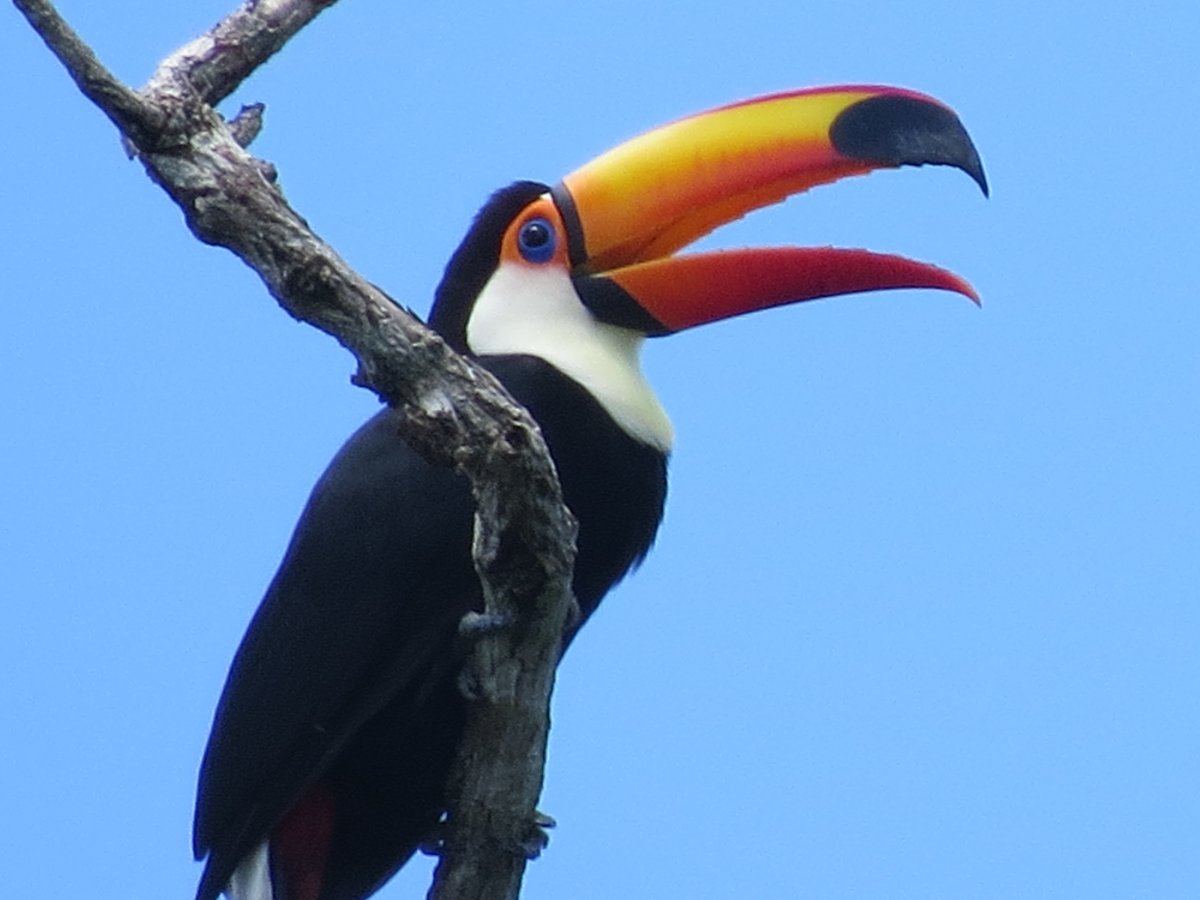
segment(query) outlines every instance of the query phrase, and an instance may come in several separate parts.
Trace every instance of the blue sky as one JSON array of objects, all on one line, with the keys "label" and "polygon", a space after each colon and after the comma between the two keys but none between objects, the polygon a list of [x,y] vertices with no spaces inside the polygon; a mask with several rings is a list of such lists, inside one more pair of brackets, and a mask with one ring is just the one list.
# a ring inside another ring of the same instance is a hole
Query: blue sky
[{"label": "blue sky", "polygon": [[[679,432],[665,526],[648,563],[609,598],[560,671],[544,808],[562,823],[526,880],[525,898],[932,897],[1178,898],[1200,896],[1200,520],[1196,260],[1200,193],[1195,171],[1198,12],[1195,4],[952,3],[514,4],[468,7],[348,0],[324,15],[232,99],[267,103],[267,127],[253,149],[278,165],[288,198],[355,266],[401,301],[424,312],[445,260],[489,191],[518,177],[552,180],[624,138],[677,116],[768,91],[826,83],[885,82],[927,91],[956,107],[978,143],[994,190],[987,202],[959,172],[891,171],[817,190],[719,231],[709,245],[836,244],[905,253],[961,272],[983,295],[983,310],[947,294],[907,292],[831,300],[760,314],[651,344],[645,364]],[[188,854],[194,774],[227,664],[316,475],[376,401],[348,383],[353,363],[332,341],[286,318],[234,257],[194,241],[171,204],[122,153],[115,137],[9,6],[0,11],[0,54],[16,78],[3,89],[4,328],[0,329],[0,553],[3,557],[0,689],[7,701],[0,783],[5,893],[17,897],[188,898],[200,871]],[[117,74],[140,85],[160,57],[216,20],[231,3],[62,2],[61,8]],[[429,866],[422,860],[379,896],[422,897]]]}]

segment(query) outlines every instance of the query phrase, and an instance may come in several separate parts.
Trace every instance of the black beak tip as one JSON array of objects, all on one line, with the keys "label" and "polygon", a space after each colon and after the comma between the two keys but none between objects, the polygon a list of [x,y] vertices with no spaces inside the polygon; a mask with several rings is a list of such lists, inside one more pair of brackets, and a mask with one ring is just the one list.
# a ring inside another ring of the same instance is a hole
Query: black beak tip
[{"label": "black beak tip", "polygon": [[847,108],[838,116],[830,130],[830,138],[836,150],[848,157],[892,166],[949,165],[961,169],[975,181],[985,196],[989,196],[989,187],[978,152],[961,122],[951,110],[939,104],[904,94],[885,94],[866,99]]}]

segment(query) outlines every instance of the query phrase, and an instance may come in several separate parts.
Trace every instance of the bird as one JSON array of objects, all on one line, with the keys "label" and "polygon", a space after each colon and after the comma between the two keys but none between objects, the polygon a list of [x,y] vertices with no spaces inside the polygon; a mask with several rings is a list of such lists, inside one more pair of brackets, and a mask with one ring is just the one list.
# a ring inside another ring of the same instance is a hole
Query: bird
[{"label": "bird", "polygon": [[[620,144],[551,185],[521,180],[492,194],[451,257],[434,297],[427,325],[452,348],[490,371],[539,424],[579,530],[572,587],[579,611],[563,639],[564,649],[611,588],[646,557],[663,515],[673,427],[639,366],[644,341],[740,314],[822,297],[893,288],[931,288],[979,298],[965,279],[933,265],[864,250],[785,247],[678,253],[723,224],[809,188],[878,169],[932,164],[958,167],[989,193],[981,159],[961,120],[947,105],[923,93],[879,85],[845,85],[773,93],[687,116]],[[471,554],[473,502],[465,477],[428,462],[399,438],[399,413],[385,406],[348,439],[316,484],[281,561],[232,661],[200,766],[193,836],[195,857],[205,861],[196,900],[360,900],[373,894],[408,860],[445,815],[445,784],[467,711],[458,676],[470,647],[458,624],[483,605]]]}]

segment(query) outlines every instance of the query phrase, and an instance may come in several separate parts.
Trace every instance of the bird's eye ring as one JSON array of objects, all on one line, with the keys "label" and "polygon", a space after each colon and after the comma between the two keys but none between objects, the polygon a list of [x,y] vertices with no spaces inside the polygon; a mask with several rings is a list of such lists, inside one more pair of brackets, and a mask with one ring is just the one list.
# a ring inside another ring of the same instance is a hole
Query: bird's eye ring
[{"label": "bird's eye ring", "polygon": [[520,253],[525,260],[532,263],[544,263],[550,261],[554,256],[557,242],[555,230],[550,222],[546,218],[536,217],[529,220],[520,227],[517,240]]}]

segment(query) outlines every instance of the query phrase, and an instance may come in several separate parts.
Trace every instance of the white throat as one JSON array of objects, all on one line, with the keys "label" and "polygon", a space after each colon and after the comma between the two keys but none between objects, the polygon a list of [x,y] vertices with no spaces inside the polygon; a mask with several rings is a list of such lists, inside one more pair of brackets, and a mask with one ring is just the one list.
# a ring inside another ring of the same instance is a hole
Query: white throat
[{"label": "white throat", "polygon": [[598,322],[581,303],[566,272],[554,266],[537,267],[502,262],[477,299],[467,325],[467,343],[474,354],[529,354],[543,359],[587,389],[624,431],[641,441],[666,453],[673,443],[673,429],[666,414],[640,369],[640,351],[645,337],[638,332]]}]

